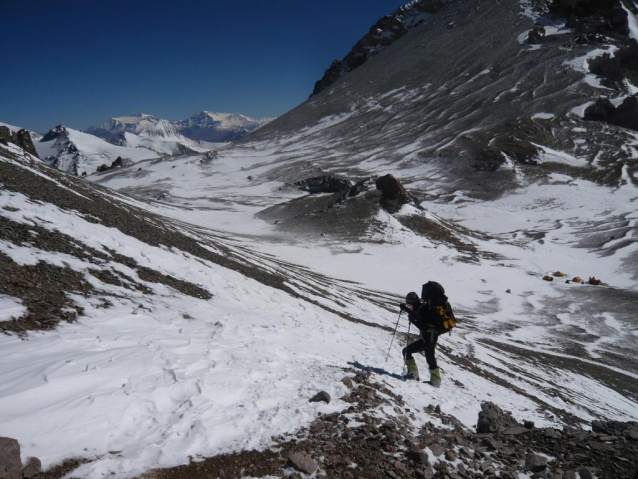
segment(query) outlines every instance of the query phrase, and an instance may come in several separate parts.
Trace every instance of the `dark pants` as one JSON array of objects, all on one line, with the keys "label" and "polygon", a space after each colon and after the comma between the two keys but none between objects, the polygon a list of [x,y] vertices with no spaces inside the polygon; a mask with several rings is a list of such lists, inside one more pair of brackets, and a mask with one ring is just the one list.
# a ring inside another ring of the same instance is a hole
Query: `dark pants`
[{"label": "dark pants", "polygon": [[405,359],[412,359],[414,353],[425,352],[426,359],[430,370],[438,368],[435,356],[435,351],[439,333],[432,333],[426,332],[422,334],[422,338],[403,349],[403,355]]}]

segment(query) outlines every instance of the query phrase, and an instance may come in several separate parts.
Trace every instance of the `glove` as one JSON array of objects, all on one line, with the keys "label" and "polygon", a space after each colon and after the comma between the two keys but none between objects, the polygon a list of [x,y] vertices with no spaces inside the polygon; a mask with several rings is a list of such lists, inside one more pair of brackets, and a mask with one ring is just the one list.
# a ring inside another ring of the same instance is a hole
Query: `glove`
[{"label": "glove", "polygon": [[400,310],[403,311],[408,312],[408,310],[405,303],[400,303]]}]

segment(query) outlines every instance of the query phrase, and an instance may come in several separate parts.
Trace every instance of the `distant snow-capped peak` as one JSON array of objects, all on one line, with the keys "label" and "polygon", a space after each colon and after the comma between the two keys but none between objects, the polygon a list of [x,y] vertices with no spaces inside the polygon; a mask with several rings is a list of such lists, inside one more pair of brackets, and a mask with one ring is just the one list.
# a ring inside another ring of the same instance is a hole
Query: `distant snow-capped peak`
[{"label": "distant snow-capped peak", "polygon": [[264,124],[264,120],[254,119],[238,113],[223,113],[217,112],[203,111],[194,115],[178,123],[181,125],[190,127],[194,126],[203,127],[215,127],[219,129],[230,129],[258,127]]},{"label": "distant snow-capped peak", "polygon": [[40,158],[50,165],[62,171],[79,176],[83,176],[93,173],[102,165],[110,166],[119,157],[132,163],[146,159],[158,157],[158,153],[143,147],[134,148],[112,144],[91,134],[78,131],[62,125],[58,125],[43,136],[41,140],[34,143],[36,149]]},{"label": "distant snow-capped peak", "polygon": [[202,111],[184,120],[174,121],[165,120],[149,114],[141,113],[133,115],[112,118],[104,124],[86,129],[85,132],[115,143],[119,143],[123,133],[131,133],[141,136],[147,136],[155,138],[161,137],[179,141],[180,136],[191,140],[217,142],[225,142],[235,140],[240,138],[269,122],[273,118],[254,119],[239,113],[222,113],[207,111]]}]

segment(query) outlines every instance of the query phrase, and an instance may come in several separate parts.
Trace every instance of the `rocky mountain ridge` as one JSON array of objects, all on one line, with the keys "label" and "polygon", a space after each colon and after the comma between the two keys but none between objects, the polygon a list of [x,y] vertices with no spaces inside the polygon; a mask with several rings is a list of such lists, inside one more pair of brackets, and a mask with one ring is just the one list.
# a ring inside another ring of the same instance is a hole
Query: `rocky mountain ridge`
[{"label": "rocky mountain ridge", "polygon": [[311,97],[317,94],[360,66],[406,34],[409,30],[418,26],[431,15],[442,9],[449,0],[414,0],[381,18],[371,27],[368,33],[359,40],[345,57],[335,60],[325,72],[322,78],[315,83]]}]

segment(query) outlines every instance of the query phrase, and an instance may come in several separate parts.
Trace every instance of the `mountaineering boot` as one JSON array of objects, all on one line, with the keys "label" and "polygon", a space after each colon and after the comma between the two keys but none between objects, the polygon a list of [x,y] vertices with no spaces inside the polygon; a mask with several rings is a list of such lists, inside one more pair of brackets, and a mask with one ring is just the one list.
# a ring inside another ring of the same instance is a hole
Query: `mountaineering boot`
[{"label": "mountaineering boot", "polygon": [[440,387],[441,383],[441,379],[439,367],[435,369],[430,369],[430,379],[429,384],[434,387]]},{"label": "mountaineering boot", "polygon": [[406,359],[405,362],[407,368],[407,372],[402,379],[409,380],[419,380],[419,374],[417,365],[415,359],[411,358],[412,359]]}]

